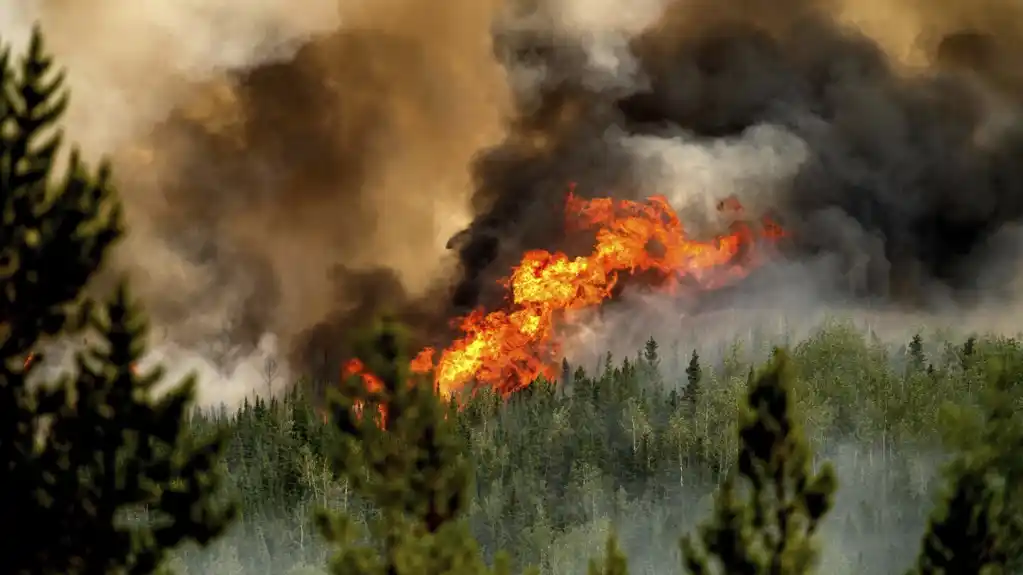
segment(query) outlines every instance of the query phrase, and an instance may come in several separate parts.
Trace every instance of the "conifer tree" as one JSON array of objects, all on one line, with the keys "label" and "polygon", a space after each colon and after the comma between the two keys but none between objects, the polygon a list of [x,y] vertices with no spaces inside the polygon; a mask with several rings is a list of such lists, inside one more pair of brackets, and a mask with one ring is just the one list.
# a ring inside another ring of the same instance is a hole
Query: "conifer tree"
[{"label": "conifer tree", "polygon": [[953,412],[949,437],[955,441],[958,453],[945,468],[946,489],[930,518],[916,565],[911,575],[990,575],[1019,572],[1023,558],[1023,466],[1019,461],[1019,453],[1023,446],[1023,421],[1015,410],[1011,379],[1004,366],[996,366],[993,384],[982,395],[982,409],[978,411],[958,406],[948,408]]},{"label": "conifer tree", "polygon": [[[235,508],[212,503],[221,479],[214,469],[221,445],[220,437],[194,442],[185,437],[184,429],[194,385],[188,381],[155,400],[151,392],[162,376],[159,369],[136,376],[132,366],[142,357],[145,322],[123,286],[102,305],[84,296],[82,290],[122,231],[121,213],[106,162],[93,172],[72,151],[63,174],[54,174],[62,137],[55,127],[68,103],[61,72],[55,72],[36,28],[27,51],[16,66],[7,46],[0,51],[0,212],[4,217],[0,238],[0,408],[0,571],[19,575],[144,574],[158,570],[169,549],[189,539],[205,543],[224,529]],[[28,383],[39,363],[28,359],[46,339],[91,334],[98,341],[76,357],[76,374],[48,384]],[[132,513],[145,511],[145,520],[130,521]]]},{"label": "conifer tree", "polygon": [[976,337],[970,336],[963,345],[960,355],[960,363],[963,370],[968,370],[972,364],[976,349]]},{"label": "conifer tree", "polygon": [[659,346],[655,339],[651,336],[646,342],[644,346],[643,357],[646,362],[655,367],[659,366],[660,361],[659,356]]},{"label": "conifer tree", "polygon": [[[351,518],[341,514],[324,511],[319,514],[318,525],[325,538],[337,548],[331,564],[332,573],[348,575],[472,575],[490,573],[463,517],[467,508],[472,469],[461,437],[455,427],[452,407],[437,397],[428,381],[411,380],[404,351],[402,331],[392,322],[384,319],[360,345],[358,356],[382,385],[368,386],[358,378],[349,378],[341,384],[342,392],[331,392],[331,416],[342,437],[333,455],[339,471],[349,479],[354,492],[374,505],[379,512],[368,533],[358,533]],[[508,562],[502,555],[495,568],[496,573],[508,573]],[[386,419],[372,414],[386,413]]]},{"label": "conifer tree", "polygon": [[652,336],[645,343],[643,351],[643,370],[646,383],[652,384],[659,389],[662,382],[660,375],[660,365],[661,363],[659,351],[659,345]]},{"label": "conifer tree", "polygon": [[702,393],[701,385],[702,373],[698,352],[694,349],[689,363],[685,371],[687,378],[687,386],[685,391],[685,395],[694,411]]},{"label": "conifer tree", "polygon": [[685,566],[695,575],[718,573],[740,573],[750,575],[801,575],[811,572],[817,560],[817,551],[813,538],[822,518],[831,507],[836,481],[831,465],[827,465],[817,474],[811,474],[809,448],[799,426],[792,419],[787,360],[784,353],[776,353],[771,363],[759,376],[749,390],[740,430],[740,450],[737,473],[726,480],[716,498],[713,518],[699,528],[697,535],[684,538],[681,543]]},{"label": "conifer tree", "polygon": [[922,371],[924,368],[926,363],[926,359],[923,348],[922,338],[920,334],[915,334],[910,343],[908,349],[911,369],[915,371]]}]

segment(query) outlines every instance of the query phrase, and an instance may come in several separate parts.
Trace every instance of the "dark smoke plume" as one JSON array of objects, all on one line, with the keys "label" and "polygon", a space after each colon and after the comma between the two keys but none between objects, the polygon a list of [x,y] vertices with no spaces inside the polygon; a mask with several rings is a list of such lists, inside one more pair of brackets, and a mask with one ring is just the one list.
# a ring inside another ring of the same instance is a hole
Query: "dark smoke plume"
[{"label": "dark smoke plume", "polygon": [[[451,335],[447,320],[476,306],[501,306],[505,290],[497,283],[528,249],[586,249],[564,231],[563,201],[571,182],[579,195],[636,198],[664,192],[691,222],[714,221],[704,208],[732,190],[754,211],[772,209],[792,234],[788,257],[797,262],[828,262],[815,277],[839,295],[917,303],[944,296],[967,303],[1016,278],[1017,222],[1023,214],[1016,164],[1023,142],[1019,125],[1023,79],[1013,63],[1023,44],[1021,11],[1004,2],[952,0],[635,0],[538,0],[352,3],[266,0],[256,8],[229,0],[209,0],[205,13],[170,1],[160,9],[101,0],[73,3],[45,0],[34,9],[69,70],[74,96],[69,136],[94,153],[114,153],[132,229],[113,271],[131,271],[163,340],[194,349],[222,364],[252,348],[267,333],[278,335],[294,366],[330,378],[345,350],[345,335],[379,312],[395,313],[411,323],[419,343],[443,345]],[[728,186],[675,161],[668,152],[685,147],[729,168]],[[112,38],[133,49],[112,49]]]},{"label": "dark smoke plume", "polygon": [[[976,29],[949,29],[929,43],[923,29],[917,39],[928,58],[927,65],[910,70],[894,61],[878,43],[835,18],[839,4],[796,0],[766,2],[737,0],[722,2],[675,2],[655,25],[629,42],[638,70],[631,94],[593,87],[584,64],[586,47],[524,27],[508,26],[497,38],[497,53],[509,68],[543,70],[542,78],[520,103],[521,115],[505,145],[489,151],[477,163],[477,206],[485,206],[458,243],[466,276],[458,291],[462,304],[488,300],[481,288],[524,249],[549,246],[560,239],[558,204],[568,181],[582,180],[582,189],[594,194],[632,194],[631,180],[643,178],[621,135],[687,139],[710,146],[717,140],[742,137],[759,126],[771,125],[798,137],[809,152],[792,179],[770,202],[793,235],[792,257],[826,257],[838,262],[839,273],[828,280],[848,296],[921,302],[937,292],[966,303],[975,298],[987,267],[1008,265],[1005,251],[1015,248],[1003,235],[1023,217],[1023,134],[1019,114],[1023,87],[1010,67],[1021,46],[1018,33],[973,18]],[[948,10],[945,27],[971,21]]]}]

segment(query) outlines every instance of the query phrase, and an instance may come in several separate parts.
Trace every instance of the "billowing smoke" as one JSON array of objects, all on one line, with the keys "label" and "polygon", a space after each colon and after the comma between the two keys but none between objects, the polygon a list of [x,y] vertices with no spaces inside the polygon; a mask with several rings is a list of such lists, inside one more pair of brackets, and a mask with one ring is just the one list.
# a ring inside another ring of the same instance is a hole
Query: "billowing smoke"
[{"label": "billowing smoke", "polygon": [[267,354],[278,353],[279,366],[345,345],[341,335],[381,308],[422,307],[437,277],[447,277],[455,263],[443,248],[448,237],[469,221],[470,161],[476,151],[499,140],[507,99],[504,72],[489,52],[489,28],[494,8],[489,2],[459,1],[439,5],[411,0],[338,2],[334,0],[174,2],[151,0],[126,6],[114,0],[65,1],[15,2],[12,11],[0,10],[0,33],[6,41],[23,47],[32,22],[41,22],[49,46],[68,70],[73,99],[67,126],[69,140],[79,143],[89,157],[113,156],[131,230],[99,284],[128,271],[154,322],[158,355],[210,375],[211,367],[222,372],[203,388],[208,401],[240,399],[236,391],[263,387],[260,381],[222,387],[240,373],[259,373]]},{"label": "billowing smoke", "polygon": [[[792,234],[794,256],[830,260],[828,283],[849,295],[926,301],[936,296],[968,301],[991,284],[982,280],[1013,246],[1011,231],[1023,213],[1018,156],[1021,150],[1019,78],[1009,63],[1019,47],[1018,13],[988,17],[981,6],[948,1],[937,8],[888,1],[896,22],[875,41],[850,23],[869,19],[871,7],[809,0],[708,2],[685,0],[672,3],[656,21],[624,45],[588,36],[578,43],[528,24],[506,26],[497,36],[498,53],[509,68],[535,80],[519,101],[521,116],[506,144],[490,152],[477,165],[479,203],[489,205],[462,246],[463,258],[474,273],[492,264],[501,269],[525,247],[546,247],[566,180],[582,180],[581,190],[594,195],[664,193],[683,209],[733,193],[755,208],[774,208]],[[604,70],[608,77],[594,79],[593,61],[616,61]],[[517,22],[541,18],[534,11]],[[909,43],[906,26],[915,28]]]},{"label": "billowing smoke", "polygon": [[[819,292],[888,302],[967,303],[1014,282],[1022,199],[1015,152],[1023,150],[1019,121],[1023,82],[1011,62],[1021,45],[1019,10],[1002,1],[648,0],[364,1],[309,0],[123,1],[17,0],[0,10],[0,35],[21,44],[36,19],[69,73],[73,99],[68,133],[92,157],[107,153],[115,159],[132,232],[113,260],[112,272],[130,271],[157,327],[157,342],[169,357],[187,350],[230,377],[246,361],[262,362],[270,341],[298,372],[333,378],[348,333],[382,310],[400,314],[423,343],[445,343],[448,319],[478,305],[499,306],[505,289],[496,283],[528,248],[577,249],[562,227],[564,197],[571,182],[579,195],[636,198],[662,193],[696,226],[713,223],[713,206],[724,196],[736,195],[751,212],[772,211],[790,232],[789,263],[769,274],[774,282],[818,283]],[[236,399],[213,389],[209,399]]]}]

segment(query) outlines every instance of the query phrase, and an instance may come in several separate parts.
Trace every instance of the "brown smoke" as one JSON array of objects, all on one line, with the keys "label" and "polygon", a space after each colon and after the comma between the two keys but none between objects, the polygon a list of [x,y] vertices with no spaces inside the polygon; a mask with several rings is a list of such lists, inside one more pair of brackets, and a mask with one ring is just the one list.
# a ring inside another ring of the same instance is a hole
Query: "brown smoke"
[{"label": "brown smoke", "polygon": [[[68,134],[92,155],[113,154],[132,231],[114,260],[114,271],[130,270],[163,339],[219,360],[252,347],[267,333],[277,334],[292,357],[308,361],[373,312],[389,308],[422,325],[435,325],[452,310],[497,300],[492,278],[503,275],[524,249],[561,246],[559,205],[569,181],[580,182],[580,194],[668,195],[682,207],[745,185],[752,206],[778,201],[803,231],[824,227],[820,250],[882,270],[920,266],[945,273],[945,262],[968,254],[1019,215],[1010,182],[1019,179],[1003,136],[1017,121],[1023,85],[1013,63],[1022,45],[1020,10],[997,0],[487,0],[340,2],[333,0],[73,0],[15,1],[15,16],[0,15],[0,33],[18,42],[35,18],[70,75],[73,98]],[[954,186],[979,179],[985,183],[965,196]]]},{"label": "brown smoke", "polygon": [[[472,185],[468,168],[475,151],[498,140],[507,106],[504,72],[491,55],[489,28],[496,2],[467,0],[437,3],[408,0],[365,2],[325,0],[233,0],[124,3],[117,0],[47,0],[0,24],[4,38],[23,39],[32,20],[41,22],[50,48],[68,70],[73,102],[68,121],[69,139],[81,144],[89,156],[113,155],[130,226],[130,235],[115,255],[112,272],[130,271],[136,291],[146,301],[159,340],[194,348],[220,362],[254,347],[265,332],[277,335],[288,349],[309,328],[339,310],[361,305],[362,291],[404,300],[419,295],[451,269],[443,247],[448,237],[468,222]],[[392,270],[398,294],[361,280],[360,268]]]},{"label": "brown smoke", "polygon": [[[254,317],[251,328],[293,335],[337,307],[332,267],[379,266],[396,269],[406,290],[420,293],[444,267],[444,241],[468,220],[469,166],[473,152],[499,137],[505,99],[503,73],[491,55],[488,38],[494,3],[464,0],[439,4],[410,0],[339,4],[335,18],[329,2],[239,2],[134,4],[127,10],[118,1],[63,2],[52,0],[38,13],[51,46],[71,71],[74,94],[70,136],[96,152],[117,154],[121,190],[133,230],[117,261],[138,272],[137,284],[163,324],[185,314],[192,324],[209,312],[214,324]],[[191,38],[205,33],[183,28],[210,18],[229,20],[204,31],[239,36],[235,49],[219,46],[233,38]],[[226,55],[176,55],[175,48],[190,52],[225,50]],[[236,307],[240,317],[220,317],[223,307]],[[277,43],[263,37],[276,32]]]}]

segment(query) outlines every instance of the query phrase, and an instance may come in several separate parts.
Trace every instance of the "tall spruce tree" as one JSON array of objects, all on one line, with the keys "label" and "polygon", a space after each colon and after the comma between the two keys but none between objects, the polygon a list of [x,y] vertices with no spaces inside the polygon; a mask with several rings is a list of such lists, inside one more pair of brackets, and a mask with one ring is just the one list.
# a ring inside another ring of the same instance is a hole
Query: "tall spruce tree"
[{"label": "tall spruce tree", "polygon": [[696,535],[684,538],[681,544],[685,564],[693,575],[736,573],[751,575],[803,575],[811,572],[817,560],[817,551],[813,538],[821,520],[831,507],[836,481],[831,465],[825,465],[818,474],[811,473],[809,448],[798,424],[793,420],[789,384],[790,377],[785,354],[777,351],[771,363],[750,386],[740,429],[740,449],[737,473],[726,480],[716,498],[714,514],[710,521],[700,527]]},{"label": "tall spruce tree", "polygon": [[696,408],[699,403],[702,392],[701,384],[702,376],[702,369],[700,363],[700,359],[697,350],[693,349],[690,361],[685,371],[687,378],[687,385],[685,391],[685,397],[690,405],[690,409],[695,412]]},{"label": "tall spruce tree", "polygon": [[914,335],[908,347],[909,363],[910,369],[914,371],[922,371],[925,369],[926,361],[926,357],[923,348],[923,343],[921,335],[919,333]]},{"label": "tall spruce tree", "polygon": [[[400,327],[385,318],[358,345],[358,356],[379,384],[368,385],[361,377],[351,377],[340,383],[341,389],[331,393],[331,417],[342,437],[333,456],[339,471],[350,481],[353,491],[373,504],[380,511],[366,534],[357,531],[350,517],[323,510],[318,517],[319,529],[336,550],[330,566],[337,575],[473,575],[490,573],[464,519],[467,508],[472,469],[465,446],[455,426],[453,406],[438,398],[429,382],[412,380],[404,350],[404,336]],[[495,573],[507,573],[509,567],[504,555],[495,567]]]},{"label": "tall spruce tree", "polygon": [[[54,127],[67,107],[68,97],[36,28],[26,52],[16,66],[8,46],[0,51],[0,283],[0,520],[0,571],[19,575],[138,574],[157,572],[168,550],[189,539],[204,543],[224,529],[235,508],[212,503],[221,477],[214,471],[222,440],[189,441],[183,428],[195,384],[187,381],[155,400],[151,391],[162,375],[159,369],[137,376],[132,369],[143,353],[144,319],[122,286],[108,302],[96,302],[83,295],[83,289],[122,232],[121,209],[111,184],[109,164],[90,170],[73,151],[62,174],[55,174],[62,134]],[[77,373],[48,384],[28,383],[39,362],[28,360],[48,338],[92,335],[97,342],[76,357]],[[146,521],[129,521],[132,512],[145,511]]]},{"label": "tall spruce tree", "polygon": [[993,380],[981,395],[980,409],[961,406],[946,406],[949,439],[957,454],[944,468],[945,488],[928,524],[916,565],[910,575],[994,575],[1002,573],[1018,573],[1023,567],[1023,466],[1018,458],[1023,445],[1023,420],[1018,413],[1019,391],[1013,389],[1013,380],[1018,380],[1022,366],[995,365],[991,368]]}]

